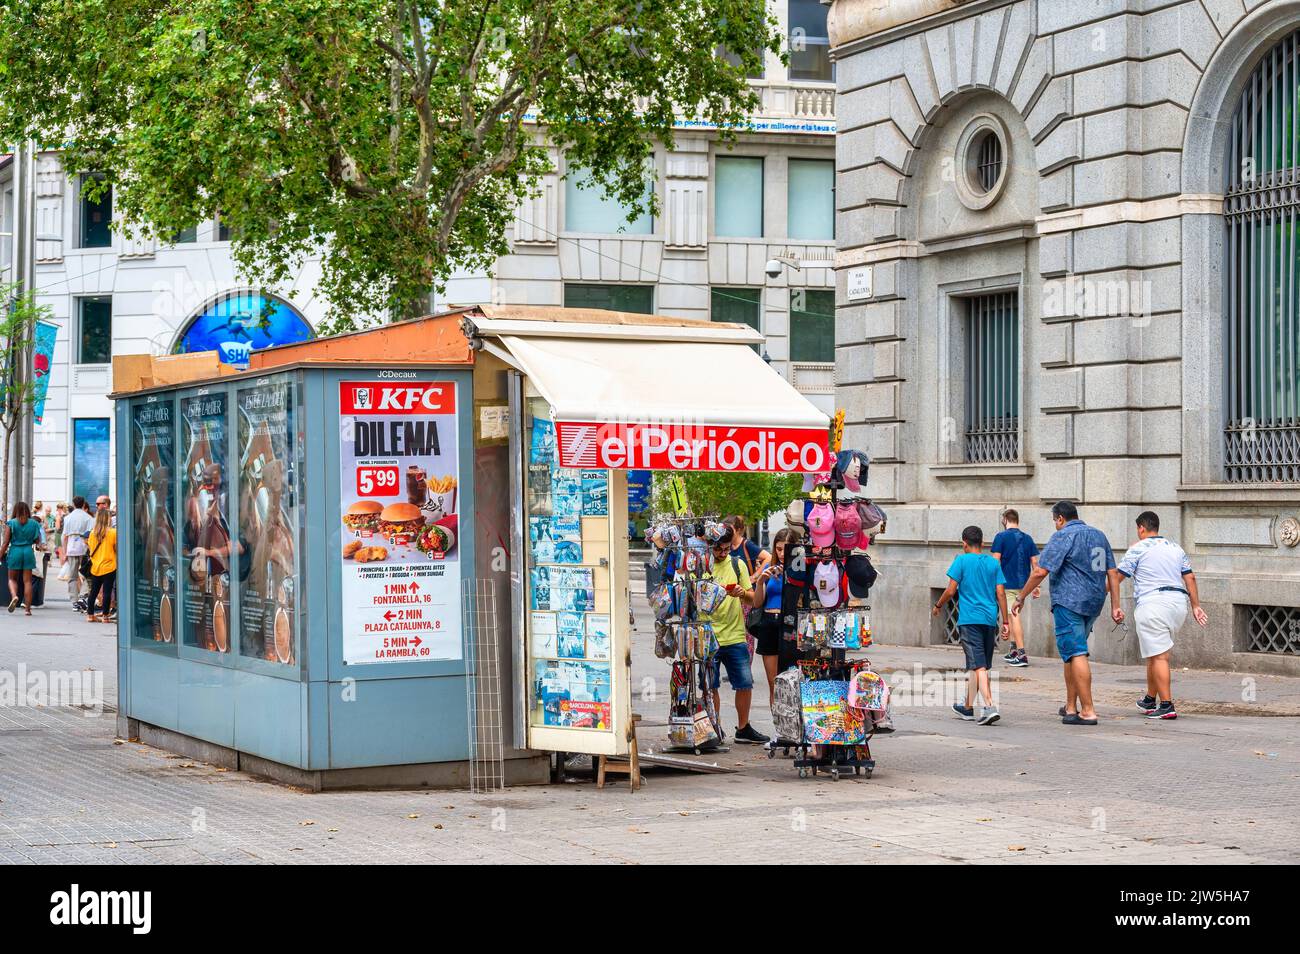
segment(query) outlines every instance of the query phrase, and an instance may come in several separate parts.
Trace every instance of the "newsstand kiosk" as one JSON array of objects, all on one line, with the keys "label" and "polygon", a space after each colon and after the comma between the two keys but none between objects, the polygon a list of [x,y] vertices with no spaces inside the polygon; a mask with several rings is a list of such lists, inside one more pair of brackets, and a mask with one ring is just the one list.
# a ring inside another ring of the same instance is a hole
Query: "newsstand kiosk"
[{"label": "newsstand kiosk", "polygon": [[626,470],[812,471],[826,458],[827,418],[757,357],[758,333],[746,326],[592,310],[485,306],[252,353],[248,370],[233,374],[211,355],[115,358],[119,519],[119,734],[307,787],[468,785],[471,758],[484,759],[484,725],[501,741],[487,751],[506,785],[546,781],[552,751],[627,754],[631,704]]}]

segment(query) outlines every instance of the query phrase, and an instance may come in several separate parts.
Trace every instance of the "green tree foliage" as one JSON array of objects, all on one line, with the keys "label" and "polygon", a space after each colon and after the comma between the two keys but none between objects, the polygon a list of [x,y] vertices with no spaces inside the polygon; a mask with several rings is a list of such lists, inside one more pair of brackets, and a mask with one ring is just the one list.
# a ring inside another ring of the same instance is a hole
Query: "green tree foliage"
[{"label": "green tree foliage", "polygon": [[[784,510],[802,486],[802,475],[755,473],[705,472],[680,472],[692,513],[700,515],[711,514],[723,517],[738,514],[743,515],[749,528],[778,510]],[[672,513],[668,489],[669,473],[655,474],[654,505],[656,512]]]},{"label": "green tree foliage", "polygon": [[[672,145],[674,117],[698,118],[733,134],[758,103],[743,75],[760,68],[764,50],[779,51],[779,37],[762,0],[279,0],[7,0],[0,9],[0,141],[30,138],[63,149],[70,170],[105,174],[85,187],[91,193],[113,186],[116,206],[130,227],[166,237],[219,213],[235,237],[234,254],[248,281],[269,286],[284,280],[305,256],[323,253],[321,291],[332,302],[336,328],[353,327],[365,314],[416,315],[456,267],[485,268],[507,250],[503,235],[521,197],[532,193],[549,162],[543,141],[526,118],[544,117],[548,141],[636,212],[655,211],[654,198],[645,199],[643,174],[655,140]],[[736,66],[716,54],[720,48],[737,52]]]}]

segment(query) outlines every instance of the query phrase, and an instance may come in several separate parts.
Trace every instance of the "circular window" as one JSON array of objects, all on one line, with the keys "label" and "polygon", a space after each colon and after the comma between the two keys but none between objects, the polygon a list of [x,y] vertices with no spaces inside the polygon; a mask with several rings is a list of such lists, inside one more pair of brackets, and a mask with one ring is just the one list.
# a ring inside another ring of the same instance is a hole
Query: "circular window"
[{"label": "circular window", "polygon": [[990,114],[982,114],[971,120],[959,139],[956,160],[957,169],[956,184],[959,197],[968,208],[981,211],[994,203],[1000,195],[1006,182],[1008,153],[1006,128],[998,118]]}]

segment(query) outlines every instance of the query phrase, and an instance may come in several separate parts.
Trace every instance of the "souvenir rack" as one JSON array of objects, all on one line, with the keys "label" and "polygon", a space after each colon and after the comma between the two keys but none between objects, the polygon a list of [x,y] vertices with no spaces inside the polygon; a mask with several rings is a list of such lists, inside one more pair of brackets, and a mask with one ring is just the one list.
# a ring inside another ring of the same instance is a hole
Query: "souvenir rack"
[{"label": "souvenir rack", "polygon": [[[858,606],[839,606],[828,609],[815,609],[808,605],[813,594],[811,583],[815,566],[827,558],[812,556],[811,538],[805,528],[806,539],[803,545],[807,581],[796,614],[796,638],[800,638],[798,666],[802,685],[812,673],[818,681],[849,682],[861,669],[871,669],[868,659],[848,660],[847,647],[817,646],[800,637],[801,621],[812,613],[825,614],[833,628],[836,619],[849,614],[870,614],[870,604],[865,602]],[[842,774],[871,777],[876,764],[871,752],[870,741],[876,730],[871,716],[865,717],[863,742],[846,744],[819,743],[808,740],[801,708],[800,717],[800,738],[796,740],[774,739],[768,749],[769,758],[774,758],[778,747],[788,756],[792,749],[797,753],[793,763],[801,778],[815,777],[819,771],[828,773],[836,782]],[[833,545],[826,548],[839,569],[841,578],[847,553]],[[831,486],[827,500],[833,513],[838,509],[838,488]],[[869,636],[862,648],[870,644]],[[849,599],[844,593],[841,601]]]},{"label": "souvenir rack", "polygon": [[[701,623],[696,589],[700,582],[712,581],[712,549],[707,540],[702,544],[689,542],[692,538],[703,539],[705,527],[717,523],[716,516],[696,516],[689,514],[665,516],[651,520],[652,533],[656,534],[668,526],[676,529],[677,542],[652,542],[665,566],[663,583],[675,588],[677,603],[675,616],[660,622],[677,630],[676,651],[671,659],[672,673],[669,696],[670,741],[663,751],[696,754],[724,751],[722,725],[712,701],[711,681],[717,666],[716,643],[704,636],[711,631],[707,623]],[[713,738],[705,741],[671,742],[673,721],[686,717],[696,718],[699,712],[706,714],[713,731]]]}]

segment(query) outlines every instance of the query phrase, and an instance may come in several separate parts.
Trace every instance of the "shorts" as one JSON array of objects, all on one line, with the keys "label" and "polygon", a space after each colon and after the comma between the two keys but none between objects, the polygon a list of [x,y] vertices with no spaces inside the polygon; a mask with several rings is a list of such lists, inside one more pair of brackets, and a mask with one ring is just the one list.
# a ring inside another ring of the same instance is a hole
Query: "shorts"
[{"label": "shorts", "polygon": [[1172,648],[1174,634],[1181,629],[1186,619],[1189,606],[1188,597],[1182,593],[1159,591],[1144,597],[1134,610],[1133,617],[1143,659],[1163,654]]},{"label": "shorts", "polygon": [[1089,656],[1088,639],[1098,615],[1087,617],[1061,606],[1054,606],[1052,611],[1055,629],[1055,636],[1059,656],[1064,661],[1068,661],[1076,656]]},{"label": "shorts", "polygon": [[761,656],[778,656],[780,652],[780,643],[782,627],[779,614],[765,612],[761,622],[753,629],[757,642],[757,654]]},{"label": "shorts", "polygon": [[753,683],[750,654],[746,643],[742,642],[721,646],[718,651],[710,688],[717,690],[720,686],[721,669],[725,666],[731,688],[736,691],[753,689]]},{"label": "shorts", "polygon": [[1008,608],[1009,611],[1011,606],[1020,595],[1021,591],[1020,589],[1014,589],[1008,588],[1004,590]]},{"label": "shorts", "polygon": [[965,653],[966,670],[982,669],[991,670],[998,636],[997,625],[976,624],[958,625],[960,643]]}]

